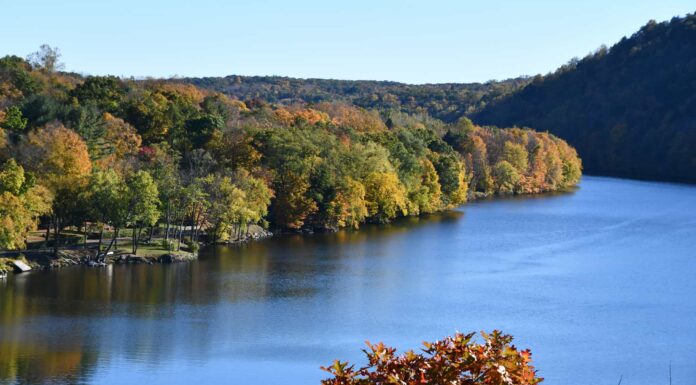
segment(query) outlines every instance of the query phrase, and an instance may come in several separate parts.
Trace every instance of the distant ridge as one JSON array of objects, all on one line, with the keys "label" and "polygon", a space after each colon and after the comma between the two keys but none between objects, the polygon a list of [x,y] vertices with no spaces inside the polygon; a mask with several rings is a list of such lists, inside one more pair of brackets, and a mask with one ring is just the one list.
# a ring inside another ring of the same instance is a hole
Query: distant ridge
[{"label": "distant ridge", "polygon": [[425,113],[446,122],[453,122],[465,115],[473,113],[492,101],[527,85],[532,78],[522,77],[500,81],[491,81],[484,83],[455,83],[414,85],[390,81],[314,79],[304,79],[275,76],[248,76],[232,75],[225,77],[184,78],[178,80],[201,87],[218,91],[242,100],[259,99],[272,103],[286,104],[301,103],[317,103],[325,101],[345,101],[367,109],[396,110],[412,114]]}]

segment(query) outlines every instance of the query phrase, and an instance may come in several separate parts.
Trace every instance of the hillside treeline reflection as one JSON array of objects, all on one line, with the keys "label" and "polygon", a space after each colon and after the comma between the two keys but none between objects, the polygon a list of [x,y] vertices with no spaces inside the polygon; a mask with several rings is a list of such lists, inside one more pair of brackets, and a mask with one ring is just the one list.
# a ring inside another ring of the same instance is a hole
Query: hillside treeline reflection
[{"label": "hillside treeline reflection", "polygon": [[[418,218],[409,217],[385,226],[366,226],[358,231],[347,230],[324,234],[287,234],[256,242],[239,245],[210,247],[202,250],[199,261],[187,264],[159,265],[121,265],[102,268],[75,267],[54,271],[39,271],[12,276],[0,283],[0,382],[27,384],[52,382],[77,383],[88,381],[101,362],[122,358],[150,362],[183,355],[193,359],[206,355],[214,338],[215,332],[205,318],[197,319],[206,307],[223,307],[227,304],[308,297],[331,286],[331,277],[341,274],[342,265],[335,262],[342,258],[358,258],[367,253],[356,252],[356,247],[372,250],[381,242],[400,236],[406,236],[412,227],[455,221],[463,215],[459,210]],[[129,329],[128,320],[140,319],[138,330]]]}]

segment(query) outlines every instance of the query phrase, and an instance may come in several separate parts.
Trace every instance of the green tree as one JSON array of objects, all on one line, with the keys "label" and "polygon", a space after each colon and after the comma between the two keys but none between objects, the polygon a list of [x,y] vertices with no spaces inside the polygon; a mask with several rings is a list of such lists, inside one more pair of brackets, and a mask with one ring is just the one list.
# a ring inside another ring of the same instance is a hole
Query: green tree
[{"label": "green tree", "polygon": [[0,123],[0,127],[16,132],[22,132],[27,125],[28,119],[23,116],[21,111],[17,106],[13,106],[7,108],[5,112],[5,117]]},{"label": "green tree", "polygon": [[465,178],[465,167],[464,163],[460,161],[456,155],[452,153],[438,156],[435,162],[435,168],[439,177],[439,181],[442,189],[442,201],[446,207],[453,207],[464,203],[467,198],[468,188],[468,184]]},{"label": "green tree", "polygon": [[495,183],[497,192],[503,194],[508,194],[516,192],[518,188],[520,180],[520,175],[515,167],[506,160],[501,160],[493,167],[493,176]]},{"label": "green tree", "polygon": [[159,206],[160,204],[157,186],[151,175],[146,171],[140,170],[126,178],[127,197],[128,219],[133,227],[132,238],[132,252],[136,255],[140,241],[143,228],[148,226],[152,226],[156,223],[160,216]]},{"label": "green tree", "polygon": [[90,216],[100,225],[100,234],[98,246],[98,253],[97,257],[101,258],[102,245],[105,225],[110,225],[115,228],[119,228],[124,225],[126,215],[125,198],[128,192],[122,177],[113,170],[96,170],[90,177],[88,188],[85,192],[90,211]]},{"label": "green tree", "polygon": [[117,113],[123,108],[125,99],[130,87],[125,82],[114,76],[89,76],[82,83],[77,85],[71,93],[82,105],[96,105],[102,112]]},{"label": "green tree", "polygon": [[162,205],[163,217],[165,224],[165,242],[169,242],[170,230],[175,214],[180,208],[176,206],[182,203],[180,197],[183,186],[179,169],[179,163],[181,158],[178,152],[174,150],[165,142],[148,147],[151,151],[144,165],[144,166],[151,174],[157,186],[159,194],[159,199]]},{"label": "green tree", "polygon": [[232,183],[231,178],[217,175],[210,175],[200,180],[206,195],[208,204],[205,209],[204,214],[204,220],[213,237],[213,241],[216,241],[229,231],[233,225],[238,225],[248,216],[246,204],[245,200],[246,196],[244,192]]},{"label": "green tree", "polygon": [[205,115],[192,119],[186,121],[185,125],[186,135],[186,139],[191,142],[193,148],[199,148],[203,147],[209,143],[216,133],[220,133],[223,128],[225,123],[221,116],[212,114],[205,114]]}]

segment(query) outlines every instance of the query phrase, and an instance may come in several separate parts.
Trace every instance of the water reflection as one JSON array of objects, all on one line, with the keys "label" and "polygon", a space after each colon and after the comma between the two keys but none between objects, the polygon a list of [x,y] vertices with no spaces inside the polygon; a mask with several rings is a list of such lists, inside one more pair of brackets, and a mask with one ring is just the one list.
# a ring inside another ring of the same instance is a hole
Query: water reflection
[{"label": "water reflection", "polygon": [[[648,385],[665,379],[654,367],[671,362],[675,374],[695,375],[693,342],[696,338],[696,280],[692,280],[696,265],[696,223],[693,219],[696,198],[695,187],[587,177],[578,191],[539,198],[516,198],[474,202],[461,211],[401,220],[387,226],[366,226],[359,231],[306,235],[286,235],[244,245],[204,249],[200,259],[192,264],[115,266],[103,269],[77,268],[22,274],[0,282],[0,383],[188,384],[197,382],[277,385],[316,384],[324,375],[317,367],[338,358],[354,361],[363,358],[359,350],[364,340],[383,341],[404,348],[459,331],[500,328],[516,336],[519,345],[532,348],[538,368],[549,383],[577,384],[600,383],[623,373],[625,383]],[[625,351],[650,351],[651,355],[626,355]]]},{"label": "water reflection", "polygon": [[[202,250],[200,260],[191,264],[110,266],[105,268],[71,267],[59,271],[37,272],[12,276],[0,283],[0,380],[21,383],[43,383],[48,380],[61,383],[86,383],[100,361],[109,361],[109,354],[127,352],[151,362],[157,362],[180,349],[181,337],[170,337],[176,333],[187,334],[187,352],[206,351],[214,339],[210,324],[199,316],[209,317],[209,307],[219,304],[306,297],[314,295],[327,282],[326,277],[335,276],[340,265],[331,262],[346,256],[341,249],[377,238],[387,238],[406,233],[417,226],[456,221],[464,215],[460,210],[417,218],[406,218],[385,226],[368,225],[359,231],[346,230],[335,233],[308,235],[284,235],[263,241],[231,246],[221,246]],[[184,318],[197,324],[184,328],[176,321]],[[139,318],[137,330],[130,329],[127,322]]]}]

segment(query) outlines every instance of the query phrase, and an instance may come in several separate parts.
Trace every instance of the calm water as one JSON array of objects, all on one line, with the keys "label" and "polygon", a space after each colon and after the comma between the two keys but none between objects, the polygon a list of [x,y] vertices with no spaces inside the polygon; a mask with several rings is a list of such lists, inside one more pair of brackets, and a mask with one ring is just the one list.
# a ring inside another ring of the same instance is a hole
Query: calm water
[{"label": "calm water", "polygon": [[102,269],[76,268],[19,275],[0,283],[0,383],[84,383],[107,384],[133,383],[162,384],[316,384],[325,375],[317,367],[339,358],[362,362],[363,340],[383,341],[401,348],[417,347],[423,339],[436,339],[455,332],[500,329],[515,336],[518,346],[532,348],[537,368],[548,384],[616,384],[623,374],[623,384],[667,384],[670,361],[675,384],[691,384],[696,376],[696,187],[586,177],[577,192],[540,198],[502,200],[473,203],[456,212],[351,232],[324,235],[279,237],[243,246],[207,250],[197,263],[168,266],[119,266]]}]

